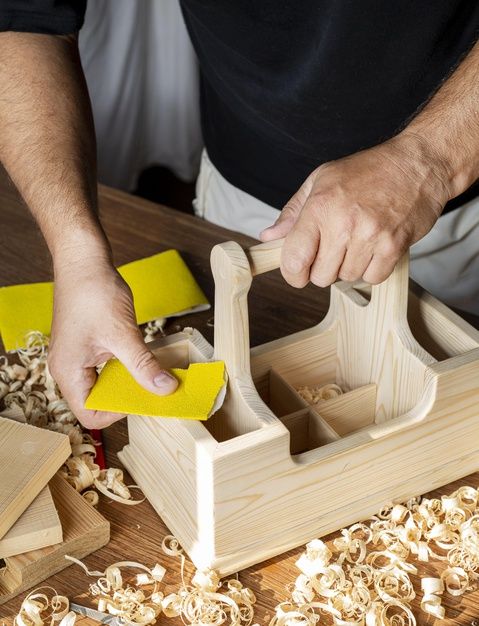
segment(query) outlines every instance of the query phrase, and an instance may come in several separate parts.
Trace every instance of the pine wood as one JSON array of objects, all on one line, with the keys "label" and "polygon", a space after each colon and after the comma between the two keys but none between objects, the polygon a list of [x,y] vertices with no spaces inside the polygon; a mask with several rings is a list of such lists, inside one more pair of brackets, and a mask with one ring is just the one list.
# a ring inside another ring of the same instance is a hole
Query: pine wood
[{"label": "pine wood", "polygon": [[69,440],[66,435],[38,428],[0,417],[0,465],[2,473],[0,484],[0,537],[1,539],[32,502],[68,457],[71,452]]},{"label": "pine wood", "polygon": [[[130,442],[119,456],[198,568],[211,567],[226,575],[374,514],[388,500],[402,500],[479,469],[479,340],[477,332],[428,295],[423,303],[420,295],[409,314],[420,318],[417,325],[428,344],[447,356],[441,363],[418,343],[408,325],[408,257],[402,258],[390,278],[369,290],[346,283],[333,285],[329,310],[323,321],[314,327],[250,350],[247,296],[254,275],[274,269],[279,263],[281,242],[251,247],[247,252],[232,241],[215,247],[210,258],[216,287],[214,357],[225,361],[229,377],[227,396],[223,408],[204,424],[182,421],[129,417]],[[322,384],[336,382],[348,393],[310,408],[296,391],[297,386]],[[211,354],[198,333],[174,338],[181,346],[187,341],[208,360]],[[161,340],[155,350],[161,362],[165,344]]]},{"label": "pine wood", "polygon": [[[213,299],[214,293],[209,267],[209,256],[212,245],[233,238],[247,248],[254,241],[181,213],[115,190],[100,188],[100,213],[117,262],[121,264],[173,247],[180,250],[205,292]],[[285,284],[277,270],[254,278],[250,293],[249,306],[252,323],[250,331],[251,345],[256,346],[297,332],[319,322],[328,308],[329,291],[309,286],[299,292]],[[158,559],[168,570],[167,593],[181,581],[179,560],[161,555],[159,547],[164,536],[170,531],[147,501],[136,507],[126,507],[101,497],[99,510],[110,520],[112,527],[111,542],[85,559],[90,568],[103,569],[121,556],[152,565]],[[48,252],[32,219],[11,185],[7,185],[0,172],[0,285],[52,279]],[[257,600],[255,607],[255,622],[262,625],[268,624],[276,604],[289,598],[287,587],[299,573],[294,564],[302,551],[301,547],[240,572],[240,580],[254,590]],[[78,603],[94,606],[86,592],[90,581],[80,568],[70,567],[48,578],[45,582]],[[445,626],[468,626],[478,618],[479,590],[458,599],[446,594],[443,600],[446,610]],[[125,419],[103,431],[108,466],[118,466],[117,451],[122,449],[128,441]],[[168,334],[175,331],[177,325],[196,327],[212,344],[213,330],[209,323],[214,312],[210,311],[171,320],[165,329]],[[428,497],[439,497],[465,485],[479,485],[479,472],[427,493]],[[0,606],[0,624],[10,626],[24,595],[20,595]],[[420,609],[421,593],[411,602],[419,626],[429,626],[431,621]],[[412,332],[429,353],[438,358],[418,334],[420,318],[407,312]],[[433,562],[419,564],[420,574],[424,576],[436,576],[441,566]],[[183,626],[180,618],[168,619],[170,626]],[[187,580],[193,569],[188,559],[186,569]],[[461,354],[462,349],[452,340],[452,349]],[[469,316],[472,323],[479,328],[479,319]],[[258,361],[252,360],[253,371]],[[330,541],[337,534],[326,537]]]},{"label": "pine wood", "polygon": [[53,545],[62,542],[63,538],[62,526],[49,488],[47,485],[39,494],[0,541],[0,559]]},{"label": "pine wood", "polygon": [[63,557],[67,554],[77,558],[82,558],[106,544],[109,540],[110,534],[109,522],[83,499],[62,477],[56,474],[50,482],[51,493],[60,518],[63,530],[63,542],[56,545],[10,557],[4,559],[5,565],[0,571],[0,604],[1,604],[39,583],[50,576],[72,564]]}]

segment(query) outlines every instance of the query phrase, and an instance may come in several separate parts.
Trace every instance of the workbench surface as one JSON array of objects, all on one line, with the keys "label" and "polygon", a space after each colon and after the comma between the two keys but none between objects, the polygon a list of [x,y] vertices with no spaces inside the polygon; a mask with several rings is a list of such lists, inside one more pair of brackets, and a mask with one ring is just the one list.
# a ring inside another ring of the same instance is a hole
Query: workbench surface
[{"label": "workbench surface", "polygon": [[[121,264],[171,248],[177,248],[209,298],[213,303],[213,282],[209,267],[209,253],[214,244],[234,238],[242,245],[251,245],[253,240],[207,223],[193,217],[103,186],[100,190],[100,216],[113,248],[115,263]],[[169,532],[148,502],[132,507],[116,503],[100,495],[99,509],[111,522],[111,541],[107,546],[84,559],[90,569],[101,570],[113,562],[123,560],[138,561],[151,566],[160,561],[167,568],[166,593],[173,592],[180,583],[179,561],[162,555],[161,540]],[[323,317],[328,305],[328,291],[309,286],[300,292],[287,286],[277,271],[259,277],[254,281],[250,296],[251,344],[256,345],[313,325]],[[4,174],[0,171],[0,285],[51,280],[51,265],[46,247],[30,215]],[[290,597],[285,586],[294,581],[299,572],[294,564],[302,549],[297,549],[241,572],[239,579],[257,595],[255,622],[266,625],[276,604]],[[44,581],[60,593],[81,604],[91,604],[85,594],[93,579],[88,577],[75,565]],[[459,600],[445,594],[443,602],[447,617],[442,624],[471,625],[475,619],[479,625],[479,590]],[[120,466],[116,454],[127,441],[126,421],[120,421],[104,432],[107,462],[109,466]],[[166,330],[173,333],[178,326],[195,326],[211,343],[213,330],[208,323],[214,313],[207,311],[170,321]],[[25,593],[0,607],[0,624],[8,624],[17,612]],[[479,486],[479,472],[449,485],[433,494],[449,493],[461,485]],[[419,610],[420,594],[413,603],[418,624],[432,624],[433,620]],[[435,565],[421,567],[421,571],[437,576]],[[159,623],[182,624],[180,620],[167,620],[163,616]],[[93,624],[91,620],[81,619],[82,626]],[[193,568],[187,565],[187,576]]]}]

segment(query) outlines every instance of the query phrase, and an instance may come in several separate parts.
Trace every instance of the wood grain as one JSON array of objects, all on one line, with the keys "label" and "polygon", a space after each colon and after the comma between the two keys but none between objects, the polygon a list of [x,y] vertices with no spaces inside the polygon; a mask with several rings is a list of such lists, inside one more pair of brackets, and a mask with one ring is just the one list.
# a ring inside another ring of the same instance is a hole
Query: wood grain
[{"label": "wood grain", "polygon": [[[100,194],[100,212],[103,224],[112,244],[116,262],[120,264],[173,247],[179,250],[207,295],[213,299],[213,283],[209,267],[209,254],[213,245],[234,238],[244,247],[253,243],[251,239],[118,191],[102,188]],[[310,286],[300,291],[287,287],[277,271],[257,277],[253,282],[249,300],[250,316],[253,321],[250,329],[251,345],[263,344],[310,327],[322,320],[328,307],[329,291]],[[84,560],[90,568],[101,569],[123,557],[152,565],[158,561],[167,567],[166,593],[173,591],[181,581],[179,560],[161,554],[160,544],[168,529],[147,501],[136,507],[126,507],[101,497],[100,510],[111,522],[111,542]],[[48,253],[39,233],[11,184],[0,177],[0,285],[52,279]],[[276,603],[290,598],[286,586],[296,578],[299,572],[294,564],[302,550],[298,548],[241,572],[239,580],[253,589],[257,597],[254,620],[260,624],[267,624]],[[479,620],[479,590],[458,599],[446,595],[443,601],[446,611],[444,626],[471,626],[472,620]],[[90,581],[79,568],[71,567],[44,581],[81,604],[94,606],[86,593]],[[126,421],[122,421],[104,431],[107,461],[110,466],[120,466],[116,453],[128,443]],[[207,312],[174,320],[167,325],[167,332],[171,333],[178,326],[195,326],[212,343],[213,328],[208,324],[213,312]],[[479,486],[479,472],[430,492],[430,496],[438,497],[464,485]],[[0,606],[0,623],[11,626],[11,619],[19,609],[23,595]],[[420,611],[420,595],[412,602],[419,626],[431,626],[432,620]],[[435,576],[440,569],[437,563],[419,563],[419,575]],[[170,619],[171,626],[182,626],[181,619]],[[258,355],[258,369],[264,373],[266,368]],[[186,567],[186,578],[193,572],[189,561]],[[470,318],[479,328],[479,320]]]},{"label": "wood grain", "polygon": [[63,542],[56,545],[10,557],[4,559],[5,565],[0,571],[0,604],[3,604],[20,593],[43,581],[44,579],[72,565],[64,558],[67,554],[80,559],[109,542],[110,532],[108,521],[92,507],[58,474],[53,477],[50,483],[53,500],[58,511],[63,530]]},{"label": "wood grain", "polygon": [[0,483],[0,538],[4,536],[11,527],[32,502],[68,457],[71,452],[69,440],[66,435],[20,423],[9,419],[0,418],[0,466],[2,470],[2,479]]},{"label": "wood grain", "polygon": [[39,494],[14,524],[0,540],[0,559],[53,545],[59,543],[63,540],[61,523],[48,485]]},{"label": "wood grain", "polygon": [[[199,423],[194,433],[184,421],[149,420],[147,434],[130,436],[130,444],[121,458],[198,568],[212,568],[226,575],[257,563],[310,540],[373,515],[387,500],[397,502],[479,469],[479,346],[449,359],[435,369],[436,359],[420,346],[408,326],[408,257],[404,257],[384,284],[372,287],[369,300],[348,283],[335,284],[329,312],[323,321],[311,329],[306,342],[302,332],[255,349],[255,359],[260,351],[264,366],[269,369],[269,383],[255,368],[257,390],[250,374],[249,315],[247,300],[253,272],[248,259],[257,258],[258,273],[277,264],[279,246],[259,245],[246,252],[234,241],[214,247],[211,257],[215,286],[215,336],[214,357],[226,361],[229,378],[227,396],[221,411],[202,428]],[[325,354],[336,363],[336,383],[349,390],[336,414],[343,438],[323,419],[320,408],[310,410],[290,383],[292,375],[297,383],[321,384]],[[429,315],[424,326],[437,323],[445,330],[455,322],[439,307],[439,316]],[[446,347],[455,333],[465,335],[467,324],[447,331]],[[166,498],[156,490],[158,479],[170,492]],[[141,418],[134,415],[128,420],[137,431]],[[431,334],[440,342],[441,333],[433,328]],[[215,439],[204,445],[208,431]],[[450,446],[454,432],[462,435]],[[183,488],[175,489],[181,476]],[[472,344],[475,330],[469,329]],[[431,298],[430,309],[438,303]],[[314,353],[318,359],[304,358]]]}]

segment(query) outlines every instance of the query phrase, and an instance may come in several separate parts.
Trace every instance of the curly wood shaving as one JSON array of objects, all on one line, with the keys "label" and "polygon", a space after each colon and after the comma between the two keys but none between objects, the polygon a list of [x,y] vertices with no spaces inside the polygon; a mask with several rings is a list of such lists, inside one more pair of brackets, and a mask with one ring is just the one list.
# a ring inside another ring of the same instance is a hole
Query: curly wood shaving
[{"label": "curly wood shaving", "polygon": [[317,404],[321,401],[333,399],[343,394],[341,387],[333,383],[315,386],[302,386],[297,388],[298,393],[308,404],[313,405]]},{"label": "curly wood shaving", "polygon": [[335,625],[353,624],[357,626],[413,626],[416,622],[410,607],[416,594],[410,576],[418,571],[413,561],[428,561],[430,557],[447,564],[439,578],[423,578],[421,582],[422,597],[421,610],[439,619],[445,618],[445,610],[441,603],[444,591],[455,597],[478,587],[479,575],[479,492],[471,487],[462,487],[450,495],[428,499],[413,498],[405,504],[396,504],[385,507],[367,523],[361,523],[342,530],[340,536],[332,540],[332,549],[319,539],[310,542],[296,564],[301,573],[297,578],[291,593],[292,602],[279,604],[270,626],[314,626],[320,619],[318,612],[330,613]]},{"label": "curly wood shaving", "polygon": [[29,593],[23,601],[19,611],[14,620],[14,626],[74,626],[77,615],[69,609],[69,601],[67,597],[58,595],[54,588],[48,587],[40,587]]},{"label": "curly wood shaving", "polygon": [[[248,626],[252,623],[254,615],[253,604],[257,601],[252,591],[244,586],[236,579],[227,580],[222,583],[217,573],[211,570],[202,571],[198,570],[193,577],[190,584],[186,584],[184,578],[184,554],[176,539],[168,535],[163,541],[162,545],[168,555],[182,558],[182,584],[177,593],[172,593],[166,596],[159,589],[159,585],[163,580],[166,569],[157,563],[151,570],[139,562],[120,562],[112,564],[104,571],[90,571],[80,560],[67,556],[66,558],[82,567],[87,575],[97,577],[96,583],[90,585],[90,593],[97,601],[99,611],[115,615],[119,624],[145,625],[154,623],[161,613],[167,618],[180,617],[185,624],[197,625],[220,626],[227,624],[234,626]],[[134,583],[126,582],[122,572],[126,569],[140,570]]]},{"label": "curly wood shaving", "polygon": [[[82,427],[67,405],[49,371],[47,363],[48,345],[48,338],[37,332],[30,332],[26,338],[26,347],[15,352],[14,356],[19,362],[10,363],[6,356],[0,357],[0,416],[6,417],[65,434],[69,437],[72,448],[72,455],[62,468],[60,472],[77,491],[84,492],[85,499],[94,506],[98,503],[98,494],[94,495],[92,488],[118,502],[133,505],[141,503],[144,499],[133,500],[130,489],[140,489],[134,485],[127,487],[123,480],[123,473],[120,469],[110,468],[104,471],[95,463],[96,451],[96,443],[88,433],[83,432]],[[160,328],[160,319],[154,323]]]},{"label": "curly wood shaving", "polygon": [[159,332],[161,336],[165,336],[164,328],[167,322],[167,318],[159,318],[147,323],[144,329],[144,338],[145,342],[149,342],[153,341]]}]

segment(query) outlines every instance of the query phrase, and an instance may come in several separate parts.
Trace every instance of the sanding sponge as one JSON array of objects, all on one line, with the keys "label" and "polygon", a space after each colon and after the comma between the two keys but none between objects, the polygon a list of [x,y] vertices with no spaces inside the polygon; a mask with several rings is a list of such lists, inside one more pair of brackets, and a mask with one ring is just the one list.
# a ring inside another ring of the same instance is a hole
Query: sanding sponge
[{"label": "sanding sponge", "polygon": [[[209,308],[209,302],[176,249],[164,252],[120,266],[118,270],[132,290],[138,325],[157,318],[175,316]],[[18,285],[0,288],[0,333],[6,351],[13,350],[24,345],[25,335],[30,331],[40,331],[46,335],[50,334],[53,312],[53,282],[48,282]]]},{"label": "sanding sponge", "polygon": [[189,369],[170,369],[171,373],[179,380],[179,386],[175,392],[167,396],[159,396],[142,388],[118,360],[112,358],[103,368],[85,403],[87,409],[156,417],[163,417],[196,420],[207,420],[222,404],[225,396],[227,378],[225,366],[223,361],[190,364]]}]

